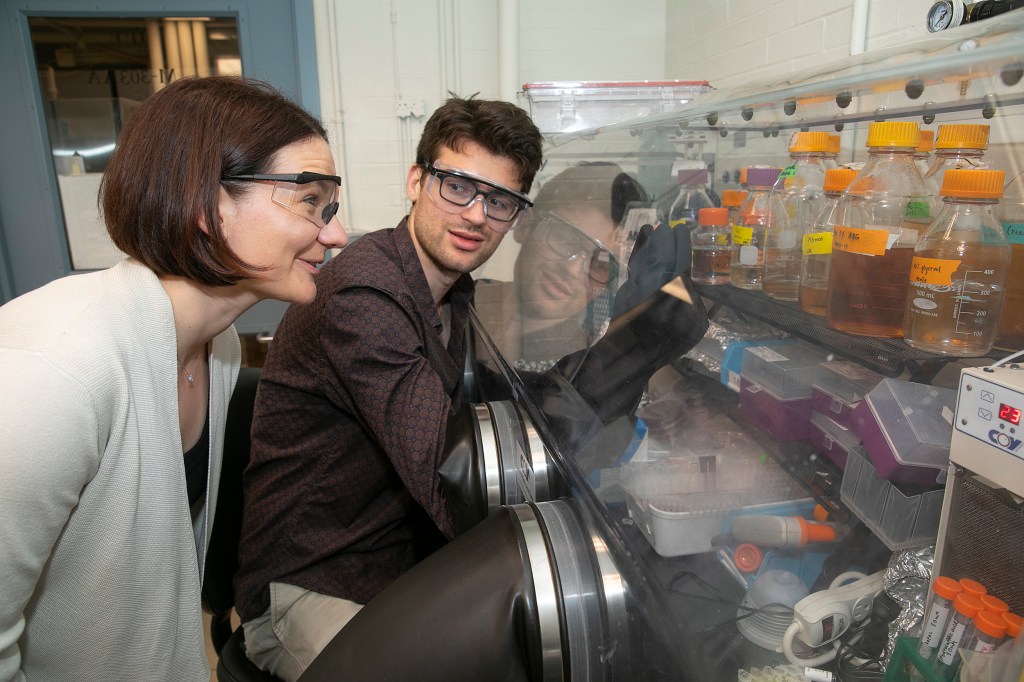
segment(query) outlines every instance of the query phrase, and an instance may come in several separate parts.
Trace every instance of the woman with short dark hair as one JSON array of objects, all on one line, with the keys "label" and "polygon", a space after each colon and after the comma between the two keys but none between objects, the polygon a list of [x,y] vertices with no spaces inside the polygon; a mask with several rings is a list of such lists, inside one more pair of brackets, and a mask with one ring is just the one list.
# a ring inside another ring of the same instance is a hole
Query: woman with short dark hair
[{"label": "woman with short dark hair", "polygon": [[307,304],[315,295],[314,279],[328,248],[345,246],[348,238],[336,217],[340,181],[323,127],[315,118],[264,83],[241,78],[215,77],[178,80],[148,98],[126,124],[101,185],[102,210],[111,239],[128,257],[108,270],[60,279],[0,307],[0,473],[0,679],[209,680],[211,668],[206,656],[200,605],[200,585],[217,496],[226,410],[241,360],[234,320],[264,298]]}]

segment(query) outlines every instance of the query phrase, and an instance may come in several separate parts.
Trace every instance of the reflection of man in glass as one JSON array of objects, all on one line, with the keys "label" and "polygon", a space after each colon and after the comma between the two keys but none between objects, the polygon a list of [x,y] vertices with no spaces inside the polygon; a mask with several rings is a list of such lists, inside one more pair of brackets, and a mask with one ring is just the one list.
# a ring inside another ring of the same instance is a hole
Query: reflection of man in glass
[{"label": "reflection of man in glass", "polygon": [[594,163],[567,168],[542,186],[535,201],[535,206],[511,234],[521,247],[515,262],[514,281],[510,283],[486,281],[478,282],[474,303],[483,324],[503,355],[519,369],[543,370],[568,353],[587,346],[600,336],[609,318],[611,296],[618,284],[619,227],[630,202],[646,200],[646,196],[639,184],[613,163]]}]

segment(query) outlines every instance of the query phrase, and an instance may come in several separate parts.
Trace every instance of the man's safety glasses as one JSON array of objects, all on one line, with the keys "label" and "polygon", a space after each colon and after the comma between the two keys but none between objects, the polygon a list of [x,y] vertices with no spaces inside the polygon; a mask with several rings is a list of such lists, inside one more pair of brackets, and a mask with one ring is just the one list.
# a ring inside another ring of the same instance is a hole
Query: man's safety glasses
[{"label": "man's safety glasses", "polygon": [[[457,213],[460,209],[471,205],[474,201],[481,200],[485,216],[490,219],[488,225],[497,232],[504,233],[513,228],[517,217],[520,213],[533,205],[526,195],[464,171],[452,168],[438,168],[436,162],[426,166],[429,176],[426,189],[433,203],[447,213]],[[438,201],[437,195],[448,204]]]},{"label": "man's safety glasses", "polygon": [[297,174],[257,174],[226,176],[222,180],[249,181],[270,181],[274,183],[271,199],[275,203],[294,213],[307,219],[319,228],[325,227],[337,213],[339,208],[338,195],[341,180],[339,176],[321,174],[314,172],[305,171]]}]

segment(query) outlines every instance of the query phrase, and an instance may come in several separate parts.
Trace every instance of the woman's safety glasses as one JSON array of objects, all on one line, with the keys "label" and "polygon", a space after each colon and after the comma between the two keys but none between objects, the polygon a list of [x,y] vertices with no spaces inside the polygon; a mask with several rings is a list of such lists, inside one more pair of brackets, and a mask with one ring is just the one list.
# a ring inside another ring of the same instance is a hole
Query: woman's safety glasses
[{"label": "woman's safety glasses", "polygon": [[338,196],[340,185],[340,177],[306,171],[296,174],[259,174],[224,176],[223,180],[250,181],[273,181],[272,201],[290,211],[307,219],[319,228],[324,228],[337,213],[339,207]]}]

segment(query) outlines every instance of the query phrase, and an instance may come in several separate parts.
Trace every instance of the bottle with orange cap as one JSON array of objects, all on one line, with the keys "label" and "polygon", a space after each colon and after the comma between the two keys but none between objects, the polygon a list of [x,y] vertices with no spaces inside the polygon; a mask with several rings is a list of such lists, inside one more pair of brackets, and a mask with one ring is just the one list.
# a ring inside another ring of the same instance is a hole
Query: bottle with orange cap
[{"label": "bottle with orange cap", "polygon": [[740,223],[732,226],[730,268],[730,283],[734,286],[747,290],[761,290],[764,271],[764,247],[765,233],[772,216],[780,217],[785,213],[779,205],[769,209],[769,204],[779,202],[779,197],[771,191],[782,169],[767,167],[749,167],[746,174],[749,192],[740,209]]},{"label": "bottle with orange cap", "polygon": [[780,219],[773,216],[767,223],[765,243],[765,268],[762,287],[765,294],[777,300],[798,301],[802,250],[801,238],[821,208],[824,199],[823,188],[826,166],[825,162],[829,147],[829,134],[824,132],[797,132],[792,135],[789,146],[792,163],[781,172],[772,190],[780,196],[781,202],[769,204],[769,208],[780,204],[786,213]]},{"label": "bottle with orange cap", "polygon": [[697,214],[697,226],[691,235],[692,257],[691,278],[695,283],[711,285],[728,284],[730,280],[731,230],[727,208],[701,208]]},{"label": "bottle with orange cap", "polygon": [[838,158],[841,151],[841,136],[838,134],[829,134],[829,145],[828,150],[825,156],[825,162],[826,168],[836,168],[838,165]]},{"label": "bottle with orange cap", "polygon": [[833,232],[836,222],[836,211],[841,196],[858,172],[850,168],[834,168],[826,170],[823,186],[824,203],[819,213],[811,222],[801,240],[802,255],[800,281],[799,302],[802,310],[815,315],[824,316],[826,312],[827,291],[829,279],[829,271],[833,240]]},{"label": "bottle with orange cap", "polygon": [[942,191],[944,207],[930,229],[917,243],[912,260],[905,317],[904,338],[914,348],[952,356],[979,356],[989,352],[994,343],[1011,255],[1009,246],[993,209],[1003,191],[1004,172],[994,170],[967,170],[954,169],[945,172]]},{"label": "bottle with orange cap", "polygon": [[926,175],[932,164],[933,160],[932,155],[934,148],[934,141],[935,135],[934,131],[922,129],[920,132],[919,144],[914,154],[915,163],[923,176]]},{"label": "bottle with orange cap", "polygon": [[989,136],[989,126],[985,124],[944,124],[939,126],[934,145],[934,160],[924,176],[926,183],[933,192],[940,191],[945,171],[952,169],[986,169],[988,165],[984,158],[984,151],[987,147]]},{"label": "bottle with orange cap", "polygon": [[903,335],[903,318],[911,264],[918,235],[925,231],[934,217],[935,202],[913,160],[913,154],[919,142],[919,130],[916,122],[887,121],[870,123],[867,142],[868,159],[839,202],[830,267],[826,318],[829,325],[841,331],[874,337],[898,337]]},{"label": "bottle with orange cap", "polygon": [[747,194],[747,190],[733,189],[727,189],[722,191],[721,198],[722,207],[727,209],[730,225],[739,224],[739,210],[741,205]]}]

